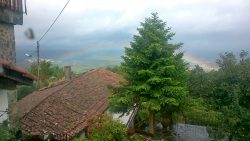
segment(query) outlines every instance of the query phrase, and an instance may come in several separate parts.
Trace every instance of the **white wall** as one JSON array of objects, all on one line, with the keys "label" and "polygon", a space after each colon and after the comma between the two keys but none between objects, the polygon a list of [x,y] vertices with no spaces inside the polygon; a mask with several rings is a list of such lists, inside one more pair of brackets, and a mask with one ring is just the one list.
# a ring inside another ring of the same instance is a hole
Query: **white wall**
[{"label": "white wall", "polygon": [[85,139],[86,137],[86,130],[85,129],[80,133],[79,138],[80,139]]},{"label": "white wall", "polygon": [[[0,89],[0,111],[4,111],[7,109],[8,109],[8,98],[7,91],[5,90]],[[0,115],[2,115],[0,118],[0,123],[1,123],[8,118],[8,116],[6,112],[3,116],[2,113],[3,112],[0,112]]]},{"label": "white wall", "polygon": [[112,118],[116,120],[119,120],[122,124],[126,125],[127,124],[129,119],[132,114],[132,110],[128,113],[130,114],[125,113],[122,117],[121,115],[124,113],[112,113]]}]

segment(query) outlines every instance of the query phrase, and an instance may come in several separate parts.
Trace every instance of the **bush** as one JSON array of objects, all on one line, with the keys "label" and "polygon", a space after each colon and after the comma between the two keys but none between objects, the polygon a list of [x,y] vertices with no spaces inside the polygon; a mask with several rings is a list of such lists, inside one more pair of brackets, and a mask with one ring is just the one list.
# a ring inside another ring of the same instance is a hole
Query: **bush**
[{"label": "bush", "polygon": [[12,135],[8,128],[8,125],[7,120],[3,122],[0,126],[0,141],[5,141],[14,139],[14,135]]},{"label": "bush", "polygon": [[91,141],[92,140],[99,141],[127,141],[128,139],[127,132],[127,128],[122,124],[119,121],[113,120],[108,116],[106,115],[104,115],[101,119],[99,123],[96,124],[99,125],[95,128],[93,130],[90,136]]},{"label": "bush", "polygon": [[127,133],[127,128],[122,124],[118,121],[110,119],[112,118],[106,115],[104,115],[100,118],[102,119],[97,119],[93,121],[93,125],[94,127],[89,136],[87,139],[77,139],[77,138],[72,141],[129,141],[129,139]]},{"label": "bush", "polygon": [[8,126],[8,122],[6,119],[4,122],[0,124],[0,141],[32,141],[32,138],[31,140],[30,136],[23,134],[22,133],[18,128],[16,128],[10,129]]}]

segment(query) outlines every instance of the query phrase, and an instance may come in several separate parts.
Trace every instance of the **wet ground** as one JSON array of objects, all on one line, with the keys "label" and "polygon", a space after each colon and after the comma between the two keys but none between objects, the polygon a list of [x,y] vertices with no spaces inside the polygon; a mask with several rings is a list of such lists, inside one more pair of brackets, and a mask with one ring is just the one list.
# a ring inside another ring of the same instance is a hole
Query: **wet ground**
[{"label": "wet ground", "polygon": [[205,126],[192,125],[188,124],[183,124],[179,123],[175,125],[174,126],[173,131],[165,130],[157,130],[155,136],[153,137],[151,137],[145,134],[140,134],[140,136],[144,138],[145,141],[210,141],[209,135],[207,131]]}]

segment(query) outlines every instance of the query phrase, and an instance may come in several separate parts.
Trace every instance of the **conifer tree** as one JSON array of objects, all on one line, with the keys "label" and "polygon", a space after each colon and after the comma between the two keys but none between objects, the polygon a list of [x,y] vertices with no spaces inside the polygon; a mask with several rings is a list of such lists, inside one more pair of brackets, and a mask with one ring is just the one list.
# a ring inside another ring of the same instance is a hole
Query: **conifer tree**
[{"label": "conifer tree", "polygon": [[161,111],[171,115],[180,106],[181,100],[186,94],[186,65],[182,58],[184,54],[176,51],[181,47],[182,43],[176,44],[169,43],[174,35],[175,34],[170,32],[170,28],[166,27],[166,23],[159,19],[157,13],[152,13],[151,17],[145,19],[145,21],[141,23],[141,27],[137,29],[139,33],[138,35],[134,35],[133,40],[130,44],[131,46],[125,48],[125,56],[123,56],[124,62],[122,62],[121,66],[124,71],[126,75],[125,77],[126,81],[127,81],[111,99],[111,106],[116,104],[125,106],[137,104],[141,108],[149,110],[149,132],[154,134],[154,115]]}]

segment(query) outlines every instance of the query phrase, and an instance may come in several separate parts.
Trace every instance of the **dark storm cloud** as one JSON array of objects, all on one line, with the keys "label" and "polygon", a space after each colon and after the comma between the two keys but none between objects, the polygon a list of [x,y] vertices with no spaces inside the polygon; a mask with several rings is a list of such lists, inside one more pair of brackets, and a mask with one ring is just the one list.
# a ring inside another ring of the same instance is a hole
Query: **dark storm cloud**
[{"label": "dark storm cloud", "polygon": [[[95,0],[91,1],[81,0],[73,0],[68,6],[62,15],[46,37],[41,42],[41,46],[45,49],[61,49],[63,50],[88,48],[92,47],[101,49],[106,47],[121,48],[128,45],[132,38],[133,34],[137,33],[136,29],[144,18],[150,16],[150,12],[158,12],[161,19],[165,20],[176,34],[173,42],[184,42],[183,50],[207,60],[213,60],[217,57],[219,53],[227,51],[238,51],[242,49],[250,50],[250,18],[250,1],[246,0],[230,0],[226,2],[218,0],[205,1],[201,0],[197,0],[183,1],[179,0],[175,1],[161,0],[156,1],[152,0],[146,1],[119,1],[111,0],[101,1]],[[42,1],[28,1],[28,5],[29,11],[28,16],[24,16],[24,25],[20,26],[16,26],[16,41],[18,49],[35,49],[35,42],[47,29],[66,1],[56,0],[52,1],[44,0]],[[33,28],[35,35],[35,40],[30,40],[25,37],[24,32],[29,28]]]}]

